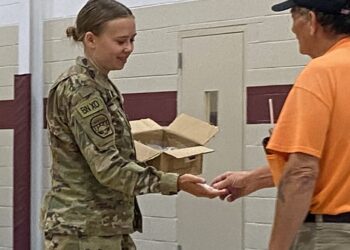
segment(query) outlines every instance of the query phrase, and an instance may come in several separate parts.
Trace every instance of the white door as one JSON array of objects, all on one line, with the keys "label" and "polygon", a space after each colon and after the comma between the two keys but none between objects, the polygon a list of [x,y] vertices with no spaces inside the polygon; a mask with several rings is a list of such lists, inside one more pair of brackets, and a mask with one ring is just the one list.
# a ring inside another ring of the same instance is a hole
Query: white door
[{"label": "white door", "polygon": [[[243,32],[225,31],[220,31],[213,29],[212,31],[204,30],[205,31],[181,37],[182,61],[182,71],[178,96],[179,103],[178,108],[179,113],[186,113],[203,120],[207,120],[217,124],[220,131],[210,142],[207,146],[213,148],[216,152],[204,155],[203,176],[210,182],[214,177],[226,171],[241,170],[242,166],[243,128]],[[226,250],[230,249],[237,250],[242,249],[243,224],[242,201],[231,203],[223,202],[219,198],[212,200],[195,198],[181,192],[178,198],[178,232],[179,242],[182,250]]]}]

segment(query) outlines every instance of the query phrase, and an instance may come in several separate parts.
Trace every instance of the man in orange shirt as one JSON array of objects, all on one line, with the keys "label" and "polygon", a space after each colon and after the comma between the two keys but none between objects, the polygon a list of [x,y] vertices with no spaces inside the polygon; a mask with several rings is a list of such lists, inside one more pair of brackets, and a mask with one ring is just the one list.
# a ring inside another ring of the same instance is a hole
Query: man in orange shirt
[{"label": "man in orange shirt", "polygon": [[350,91],[350,0],[289,0],[273,6],[271,10],[280,11],[290,9],[293,20],[292,30],[295,34],[299,44],[300,53],[309,55],[312,59],[298,77],[285,103],[278,121],[267,147],[269,167],[259,168],[253,171],[229,172],[214,178],[213,186],[220,189],[227,188],[231,192],[222,198],[231,201],[265,187],[278,186],[278,195],[276,203],[276,212],[269,246],[269,250],[279,250],[296,249],[300,250],[325,249],[350,250]]}]

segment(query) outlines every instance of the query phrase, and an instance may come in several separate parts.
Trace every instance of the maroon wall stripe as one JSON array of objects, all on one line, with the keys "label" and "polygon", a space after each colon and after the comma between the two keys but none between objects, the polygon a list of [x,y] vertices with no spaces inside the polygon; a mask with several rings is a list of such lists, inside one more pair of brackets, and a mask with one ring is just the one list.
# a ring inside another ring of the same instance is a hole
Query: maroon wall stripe
[{"label": "maroon wall stripe", "polygon": [[271,86],[247,87],[247,123],[251,124],[270,123],[269,106],[268,101],[270,98],[273,100],[274,114],[275,122],[277,121],[283,105],[288,94],[292,86],[293,85],[275,85]]},{"label": "maroon wall stripe", "polygon": [[[123,94],[124,100],[124,108],[129,120],[135,120],[145,118],[150,118],[155,121],[159,124],[163,126],[169,125],[176,117],[177,113],[177,91],[172,91],[170,92],[155,92],[147,93],[127,94]],[[46,107],[47,99],[44,99],[44,119],[46,116]],[[44,120],[44,128],[47,128],[46,120]]]},{"label": "maroon wall stripe", "polygon": [[159,124],[164,126],[168,125],[176,118],[177,112],[177,91],[172,91],[170,92],[158,92],[148,93],[126,94],[123,95],[125,100],[124,104],[125,108],[125,111],[128,116],[129,120],[135,120],[145,118],[150,118],[155,121]]},{"label": "maroon wall stripe", "polygon": [[14,250],[30,250],[30,190],[30,174],[31,170],[30,168],[31,120],[31,77],[30,73],[25,75],[15,75],[15,97],[14,104],[12,108],[12,113],[15,120],[14,133],[14,183],[13,196],[14,200],[13,217],[13,242]]},{"label": "maroon wall stripe", "polygon": [[[13,193],[14,197],[14,233],[13,240],[14,250],[30,250],[30,146],[31,114],[30,116],[31,99],[30,94],[31,74],[15,76],[15,100],[5,101],[0,101],[0,129],[14,129],[14,189]],[[177,91],[171,92],[144,93],[138,94],[125,94],[125,109],[130,120],[145,118],[151,118],[162,125],[167,125],[173,121],[177,113]],[[274,102],[275,122],[277,119],[286,97],[291,89],[292,85],[281,85],[277,86],[247,87],[247,124],[268,123],[269,121],[268,99],[272,98]]]},{"label": "maroon wall stripe", "polygon": [[[127,113],[129,120],[133,120],[145,118],[150,118],[154,120],[158,123],[164,126],[169,125],[175,118],[177,114],[177,91],[172,91],[170,92],[137,93],[135,94],[124,94],[125,103],[124,104],[126,113]],[[268,105],[268,99],[272,98],[274,106],[275,120],[276,121],[286,98],[292,86],[293,85],[275,85],[271,86],[247,87],[247,123],[250,124],[269,123],[270,121]],[[46,123],[44,120],[44,126],[46,129]],[[46,105],[46,98],[44,102]]]},{"label": "maroon wall stripe", "polygon": [[31,131],[30,127],[31,123],[31,116],[30,112],[31,108],[31,96],[30,83],[31,75],[27,74],[25,75],[19,75],[15,76],[15,99],[8,101],[0,101],[0,129],[14,129],[13,166],[14,170],[13,175],[13,244],[14,250],[30,250],[30,153]]},{"label": "maroon wall stripe", "polygon": [[8,100],[10,101],[0,101],[0,129],[14,129],[15,125],[15,119],[16,121],[14,114],[13,109],[15,105],[15,102],[12,100]]}]

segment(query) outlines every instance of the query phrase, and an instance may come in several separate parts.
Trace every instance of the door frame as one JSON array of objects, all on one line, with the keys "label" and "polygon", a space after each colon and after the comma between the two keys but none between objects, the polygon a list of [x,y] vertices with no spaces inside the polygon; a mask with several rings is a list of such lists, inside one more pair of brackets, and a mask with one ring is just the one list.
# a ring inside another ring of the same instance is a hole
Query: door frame
[{"label": "door frame", "polygon": [[[206,27],[205,24],[197,25],[192,25],[182,28],[178,33],[178,61],[179,59],[177,90],[177,113],[182,113],[180,103],[182,103],[182,93],[183,77],[182,64],[181,59],[183,51],[182,44],[182,39],[186,38],[207,36],[224,34],[237,33],[242,33],[243,37],[243,53],[242,64],[243,71],[242,75],[243,93],[242,92],[244,104],[246,101],[246,66],[245,68],[246,49],[247,23],[242,24],[242,23],[237,24],[225,25],[219,23],[215,25],[210,25],[210,27]],[[246,113],[246,105],[243,104],[243,115],[244,113],[243,122],[243,126],[246,119],[245,115]],[[216,89],[211,89],[214,91]],[[255,23],[257,22],[255,19]]]},{"label": "door frame", "polygon": [[[244,168],[244,134],[246,122],[246,110],[247,108],[245,104],[246,102],[246,60],[245,62],[247,47],[247,23],[242,24],[242,23],[237,24],[223,25],[219,23],[216,25],[208,25],[204,24],[188,26],[179,31],[178,36],[178,47],[179,59],[177,93],[177,110],[178,114],[182,112],[181,106],[183,95],[183,66],[181,61],[182,59],[183,48],[182,47],[183,39],[188,38],[209,36],[216,35],[237,33],[241,33],[243,37],[243,42],[242,46],[243,50],[242,55],[242,96],[243,94],[242,103],[242,110],[243,114],[242,119],[242,152],[243,154],[241,160],[242,171]],[[241,211],[242,221],[240,226],[241,230],[241,242],[240,244],[243,250],[245,246],[245,202],[243,198],[242,200],[240,208]],[[216,89],[209,89],[214,91],[218,89]],[[255,19],[254,23],[258,22]]]}]

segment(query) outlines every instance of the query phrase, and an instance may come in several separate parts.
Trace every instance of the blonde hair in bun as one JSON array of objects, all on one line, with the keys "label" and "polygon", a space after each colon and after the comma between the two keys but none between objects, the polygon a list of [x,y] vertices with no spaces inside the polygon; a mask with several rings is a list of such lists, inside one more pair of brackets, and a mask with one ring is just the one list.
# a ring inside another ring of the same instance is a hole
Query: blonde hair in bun
[{"label": "blonde hair in bun", "polygon": [[73,38],[75,42],[76,41],[80,41],[79,37],[78,36],[77,28],[73,26],[71,26],[66,29],[66,34],[68,38]]},{"label": "blonde hair in bun", "polygon": [[89,0],[78,13],[75,26],[71,26],[66,29],[66,34],[68,38],[72,37],[75,41],[79,42],[83,42],[86,33],[91,32],[98,36],[103,30],[105,23],[111,20],[118,18],[133,17],[133,14],[130,9],[121,3],[117,1],[113,0]]}]

